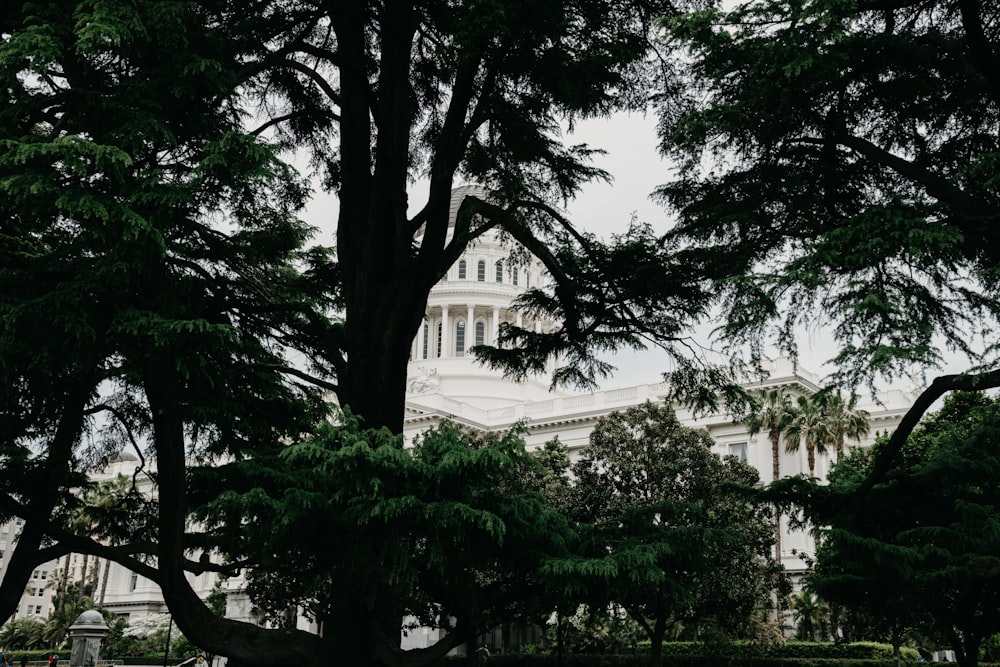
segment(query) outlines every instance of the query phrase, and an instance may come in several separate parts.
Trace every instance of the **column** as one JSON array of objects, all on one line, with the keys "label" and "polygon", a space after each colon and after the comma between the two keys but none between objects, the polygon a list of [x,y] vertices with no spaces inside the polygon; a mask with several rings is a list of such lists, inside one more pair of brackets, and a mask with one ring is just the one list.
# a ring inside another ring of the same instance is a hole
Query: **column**
[{"label": "column", "polygon": [[492,325],[492,338],[491,343],[495,345],[497,341],[499,335],[500,315],[500,310],[499,306],[493,306]]},{"label": "column", "polygon": [[413,357],[416,360],[420,360],[424,359],[423,353],[424,337],[424,329],[427,319],[422,319],[418,326],[416,341],[416,351]]},{"label": "column", "polygon": [[453,351],[450,345],[450,328],[451,324],[449,318],[448,306],[444,305],[442,308],[442,331],[440,356],[444,358],[453,356]]},{"label": "column", "polygon": [[467,308],[467,315],[465,327],[465,353],[468,357],[468,350],[475,345],[475,341],[474,304],[469,304]]}]

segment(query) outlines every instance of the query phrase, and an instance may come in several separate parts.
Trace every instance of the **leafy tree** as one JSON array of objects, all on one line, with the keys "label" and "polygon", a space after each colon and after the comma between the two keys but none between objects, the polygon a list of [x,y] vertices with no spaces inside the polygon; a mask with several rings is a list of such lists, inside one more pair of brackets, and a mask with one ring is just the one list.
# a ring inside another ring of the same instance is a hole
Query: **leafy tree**
[{"label": "leafy tree", "polygon": [[799,396],[796,402],[793,415],[787,427],[785,434],[786,452],[793,453],[798,451],[801,447],[805,448],[807,455],[807,462],[810,477],[815,477],[816,453],[824,454],[833,443],[833,431],[820,402],[805,396]]},{"label": "leafy tree", "polygon": [[7,650],[16,650],[39,649],[48,646],[44,637],[45,623],[41,619],[25,617],[14,619],[9,619],[0,630],[0,643]]},{"label": "leafy tree", "polygon": [[[191,610],[185,628],[272,663],[297,651],[275,632],[220,621],[198,622],[209,614],[191,591],[183,573],[216,567],[186,558],[212,546],[201,536],[185,533],[190,505],[185,495],[186,461],[198,465],[279,447],[325,414],[318,392],[286,381],[286,348],[302,338],[298,312],[311,304],[295,276],[306,258],[299,248],[308,231],[293,217],[304,196],[297,178],[275,156],[276,148],[242,129],[245,104],[234,93],[245,63],[239,28],[244,9],[222,3],[45,3],[6,5],[0,12],[0,71],[4,101],[0,108],[0,349],[3,473],[0,477],[0,513],[26,519],[0,588],[0,615],[7,617],[17,605],[26,582],[37,565],[73,552],[111,558],[160,584],[169,603]],[[99,502],[89,493],[85,473],[125,446],[135,448],[141,460],[131,485],[114,493],[115,503]],[[150,499],[136,489],[140,477],[155,484],[159,497]],[[273,653],[247,637],[272,636]]]},{"label": "leafy tree", "polygon": [[[537,483],[547,473],[525,450],[518,434],[478,434],[447,423],[423,433],[412,449],[403,449],[402,437],[359,429],[356,417],[342,415],[340,425],[323,427],[315,436],[289,446],[280,454],[286,465],[278,484],[269,479],[275,468],[261,470],[260,485],[251,484],[243,493],[212,499],[198,518],[208,529],[231,533],[243,551],[233,553],[240,559],[254,559],[261,565],[247,572],[248,592],[272,624],[285,626],[290,603],[318,621],[336,622],[340,601],[330,597],[339,590],[338,577],[363,575],[366,564],[384,558],[390,539],[407,547],[390,566],[404,596],[396,599],[395,629],[403,616],[414,616],[423,627],[438,627],[463,639],[511,620],[535,619],[550,611],[545,583],[537,574],[547,557],[565,554],[573,536],[564,518],[547,506]],[[249,507],[258,519],[250,526],[235,522]],[[337,535],[342,538],[316,549],[317,535]],[[339,566],[346,561],[356,563],[354,570],[346,574]],[[215,471],[221,478],[230,474],[229,465]]]},{"label": "leafy tree", "polygon": [[63,595],[64,603],[55,607],[46,620],[43,636],[46,645],[57,648],[64,647],[68,639],[68,629],[81,613],[94,608],[94,603],[92,597],[92,585],[88,582],[70,582]]},{"label": "leafy tree", "polygon": [[983,0],[921,0],[788,3],[780,0],[753,0],[682,15],[664,21],[666,39],[685,53],[664,87],[660,132],[664,152],[679,161],[679,176],[658,191],[679,216],[674,238],[689,244],[688,265],[715,280],[724,317],[721,338],[761,354],[769,342],[795,354],[795,326],[828,322],[840,349],[834,360],[839,378],[848,384],[909,373],[915,364],[924,369],[940,364],[942,345],[965,353],[974,364],[968,373],[937,377],[918,398],[877,460],[865,490],[884,478],[919,419],[945,392],[1000,387],[1000,372],[995,367],[998,300],[997,207],[996,160],[1000,156],[997,5]]},{"label": "leafy tree", "polygon": [[[577,606],[573,613],[565,615],[558,619],[550,618],[547,635],[553,644],[563,643],[565,652],[573,654],[617,653],[626,648],[635,648],[642,631],[624,609],[617,605],[588,605],[582,604]],[[560,637],[554,636],[560,631],[564,635]]]},{"label": "leafy tree", "polygon": [[831,433],[832,444],[836,457],[836,462],[840,462],[847,438],[859,441],[869,433],[870,429],[869,412],[856,408],[857,396],[852,396],[850,400],[845,400],[839,392],[827,392],[819,394],[814,400],[818,401],[825,421]]},{"label": "leafy tree", "polygon": [[729,633],[747,625],[756,607],[765,605],[778,567],[771,557],[773,533],[770,512],[735,492],[729,485],[748,487],[758,482],[755,469],[730,456],[724,460],[711,452],[712,441],[706,432],[681,426],[670,407],[647,403],[600,419],[592,433],[589,446],[573,468],[575,518],[590,529],[587,537],[589,560],[553,563],[549,567],[554,574],[576,573],[594,590],[604,590],[607,598],[624,607],[652,641],[652,664],[661,664],[663,639],[671,629],[686,627],[689,632],[706,631],[712,626]]},{"label": "leafy tree", "polygon": [[[778,0],[751,0],[726,8],[692,13],[666,21],[669,40],[690,54],[665,98],[661,131],[664,150],[681,161],[680,177],[660,190],[680,216],[679,234],[697,244],[696,258],[713,265],[725,297],[727,339],[764,345],[776,320],[779,346],[794,350],[794,326],[828,317],[841,350],[836,361],[845,380],[906,373],[914,363],[930,367],[941,361],[940,340],[978,360],[974,342],[980,333],[988,346],[995,344],[998,258],[993,237],[1000,193],[994,177],[999,150],[1000,80],[997,67],[1000,8],[983,0],[922,0],[789,3]],[[716,168],[702,169],[707,158]]]},{"label": "leafy tree", "polygon": [[[2,243],[0,247],[0,358],[4,460],[2,511],[29,519],[0,591],[0,614],[8,613],[33,566],[72,551],[114,559],[159,584],[179,626],[194,643],[248,664],[321,664],[333,653],[348,665],[417,663],[436,659],[464,637],[457,631],[430,651],[399,652],[399,615],[419,596],[411,574],[447,561],[409,562],[415,543],[442,557],[436,544],[480,534],[489,507],[435,517],[441,526],[418,525],[415,533],[386,533],[385,513],[408,503],[391,485],[411,491],[416,503],[437,503],[433,485],[414,489],[398,480],[409,464],[381,429],[401,431],[408,351],[433,285],[478,237],[497,230],[543,262],[552,280],[531,290],[521,304],[530,317],[544,313],[564,323],[550,332],[504,325],[499,346],[481,354],[516,375],[538,370],[556,352],[567,360],[557,380],[585,384],[609,370],[595,355],[612,347],[660,343],[684,365],[683,326],[703,313],[708,294],[672,256],[673,246],[638,224],[606,243],[580,232],[554,208],[586,180],[604,176],[586,162],[592,151],[559,143],[559,123],[644,103],[650,74],[649,29],[653,18],[679,9],[666,1],[455,2],[115,2],[89,1],[5,6],[0,15]],[[343,481],[330,522],[352,538],[330,549],[312,533],[288,536],[303,558],[295,564],[268,539],[249,545],[241,527],[302,525],[315,477],[290,475],[330,437],[317,423],[326,417],[320,389],[364,419],[366,441],[328,460],[343,463],[380,462],[356,479],[334,470],[329,478]],[[324,636],[217,619],[191,589],[185,574],[245,567],[272,592],[284,591],[283,611],[294,599],[318,600]],[[339,201],[336,253],[303,250],[309,232],[294,217],[305,196],[300,182],[275,155],[292,144],[307,147]],[[125,445],[138,449],[158,496],[122,492],[120,505],[100,509],[86,498],[84,472]],[[466,198],[449,228],[450,193],[459,178],[489,183],[491,195]],[[409,214],[409,187],[418,175],[429,179],[428,203]],[[188,532],[191,517],[207,517],[213,508],[230,523]],[[69,520],[82,503],[94,518],[95,533],[85,533]],[[226,556],[222,567],[189,555],[214,551]],[[468,489],[467,503],[493,499]],[[359,517],[383,517],[356,527]],[[456,592],[439,591],[447,605]]]},{"label": "leafy tree", "polygon": [[804,589],[792,598],[792,605],[793,615],[797,625],[796,638],[809,641],[816,641],[818,627],[824,611],[824,604],[812,592]]},{"label": "leafy tree", "polygon": [[568,513],[571,500],[571,482],[569,478],[569,472],[571,465],[567,446],[556,437],[544,443],[542,447],[531,451],[530,455],[539,465],[537,469],[536,478],[531,481],[532,485],[539,489],[550,506],[564,513]]},{"label": "leafy tree", "polygon": [[873,465],[858,456],[845,459],[853,465],[831,479],[830,488],[821,491],[812,519],[825,527],[812,584],[823,597],[880,618],[897,646],[903,630],[921,616],[931,620],[935,631],[947,639],[963,666],[976,665],[981,643],[1000,628],[1000,586],[996,527],[1000,521],[1000,488],[995,484],[1000,467],[1000,402],[979,393],[958,393],[949,397],[942,408],[911,435],[897,467],[863,497],[864,512],[843,501],[862,487]]},{"label": "leafy tree", "polygon": [[789,425],[794,414],[791,398],[783,388],[772,388],[758,393],[751,404],[751,411],[744,420],[750,435],[766,431],[772,447],[772,481],[780,479],[780,452],[779,445],[781,437]]}]

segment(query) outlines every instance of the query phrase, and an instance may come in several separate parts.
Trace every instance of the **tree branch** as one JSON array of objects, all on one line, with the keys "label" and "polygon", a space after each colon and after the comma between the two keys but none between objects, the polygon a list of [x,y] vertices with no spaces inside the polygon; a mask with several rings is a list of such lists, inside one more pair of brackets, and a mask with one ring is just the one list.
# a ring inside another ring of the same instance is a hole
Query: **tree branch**
[{"label": "tree branch", "polygon": [[286,58],[280,61],[279,65],[291,68],[304,74],[317,85],[332,102],[338,106],[342,105],[342,100],[341,96],[319,72],[312,68],[295,60]]},{"label": "tree branch", "polygon": [[300,378],[312,384],[323,388],[335,393],[339,392],[339,387],[337,384],[321,379],[289,366],[279,364],[255,363],[254,367],[274,370]]},{"label": "tree branch", "polygon": [[86,410],[84,414],[95,414],[102,411],[110,412],[124,428],[127,436],[140,461],[140,465],[135,470],[132,477],[132,489],[136,490],[136,478],[141,471],[145,468],[146,464],[145,458],[133,434],[131,429],[124,416],[118,409],[113,406],[102,403],[94,406]]},{"label": "tree branch", "polygon": [[988,82],[991,96],[995,104],[1000,105],[1000,58],[998,58],[984,32],[981,13],[981,3],[976,0],[958,0],[969,49],[970,59],[974,64],[978,74]]},{"label": "tree branch", "polygon": [[948,375],[935,378],[931,385],[921,393],[907,412],[873,463],[871,472],[858,489],[858,496],[863,498],[875,485],[883,480],[911,434],[926,411],[945,393],[953,391],[979,391],[1000,386],[1000,368],[986,373]]}]

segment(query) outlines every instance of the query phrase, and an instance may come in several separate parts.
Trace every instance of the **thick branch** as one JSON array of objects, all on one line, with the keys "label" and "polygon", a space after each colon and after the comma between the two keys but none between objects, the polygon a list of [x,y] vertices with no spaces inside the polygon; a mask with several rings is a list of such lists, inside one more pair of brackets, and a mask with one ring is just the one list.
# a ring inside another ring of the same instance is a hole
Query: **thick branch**
[{"label": "thick branch", "polygon": [[858,493],[863,497],[876,484],[883,480],[914,429],[926,411],[944,394],[951,391],[977,391],[991,388],[1000,387],[1000,369],[979,374],[965,374],[941,376],[935,379],[928,388],[923,391],[907,412],[873,463],[872,471],[859,488]]},{"label": "thick branch", "polygon": [[342,103],[342,97],[322,75],[314,69],[304,64],[292,59],[285,59],[280,62],[280,65],[291,68],[304,74],[323,91],[326,96],[335,104],[339,107]]},{"label": "thick branch", "polygon": [[971,59],[979,75],[987,81],[990,89],[990,94],[995,104],[1000,105],[1000,59],[994,51],[984,31],[981,14],[981,3],[976,0],[958,0]]},{"label": "thick branch", "polygon": [[[833,141],[855,151],[864,157],[886,167],[924,187],[927,193],[940,201],[947,203],[958,210],[963,210],[961,205],[966,198],[964,192],[946,179],[939,176],[931,171],[901,157],[865,139],[850,135],[833,136]],[[808,137],[800,137],[791,141],[795,143],[822,145],[827,143],[827,139]]]},{"label": "thick branch", "polygon": [[339,388],[337,384],[321,379],[289,366],[274,364],[259,363],[253,365],[256,367],[274,370],[283,373],[297,377],[311,384],[328,390],[335,393],[339,392]]},{"label": "thick branch", "polygon": [[579,331],[580,327],[579,315],[575,306],[577,293],[575,283],[564,271],[558,260],[544,243],[533,235],[528,227],[520,222],[514,209],[519,206],[525,206],[530,202],[516,202],[506,209],[475,197],[467,197],[465,201],[470,202],[470,213],[479,214],[490,219],[493,224],[501,226],[525,248],[541,261],[555,282],[555,294],[563,306],[564,312],[564,327],[571,332]]}]

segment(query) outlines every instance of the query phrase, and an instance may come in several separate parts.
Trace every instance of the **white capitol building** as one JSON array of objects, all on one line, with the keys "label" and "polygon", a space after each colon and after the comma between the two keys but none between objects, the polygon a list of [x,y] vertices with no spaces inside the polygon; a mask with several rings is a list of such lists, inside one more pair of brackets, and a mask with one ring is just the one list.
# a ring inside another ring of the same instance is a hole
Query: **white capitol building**
[{"label": "white capitol building", "polygon": [[[519,423],[525,427],[525,441],[530,450],[557,436],[569,448],[571,456],[587,445],[589,434],[600,417],[648,401],[663,401],[669,386],[660,382],[586,393],[550,390],[550,375],[556,364],[551,361],[547,374],[517,384],[480,365],[466,350],[476,345],[494,343],[503,321],[545,332],[559,323],[532,319],[513,308],[515,298],[529,287],[544,285],[547,277],[540,263],[491,230],[470,247],[430,293],[424,324],[413,341],[408,374],[404,436],[410,443],[416,434],[447,419],[481,430],[503,431]],[[121,616],[133,618],[166,611],[159,589],[151,582],[112,562],[75,555],[40,566],[26,590],[14,617],[46,617],[52,609],[55,578],[68,568],[70,580],[93,580],[95,603]],[[685,425],[708,429],[719,455],[735,454],[755,467],[765,483],[771,479],[771,444],[765,432],[750,436],[745,426],[720,414],[696,418],[684,409],[676,410]],[[893,430],[915,397],[904,391],[887,391],[859,406],[870,413],[871,435],[861,445],[870,445],[877,433]],[[770,362],[769,377],[748,387],[783,387],[793,396],[818,392],[821,379],[783,358]],[[805,533],[784,529],[782,537],[782,563],[793,576],[805,567],[798,554],[814,552],[813,540]],[[227,615],[250,621],[256,617],[238,577],[222,583],[228,596]],[[0,525],[0,579],[5,574],[9,554],[20,529],[20,519]],[[782,451],[780,464],[783,475],[805,474],[807,470],[805,449],[793,454]],[[125,453],[98,475],[132,475],[137,463]],[[417,632],[404,637],[404,647],[423,646],[434,641],[436,632]],[[196,590],[207,596],[216,582],[216,575],[210,572],[191,579]],[[464,185],[452,194],[452,222],[462,197],[469,192],[482,195],[483,189]],[[831,462],[828,456],[817,455],[816,475],[825,478]],[[310,625],[300,618],[300,628]]]}]

